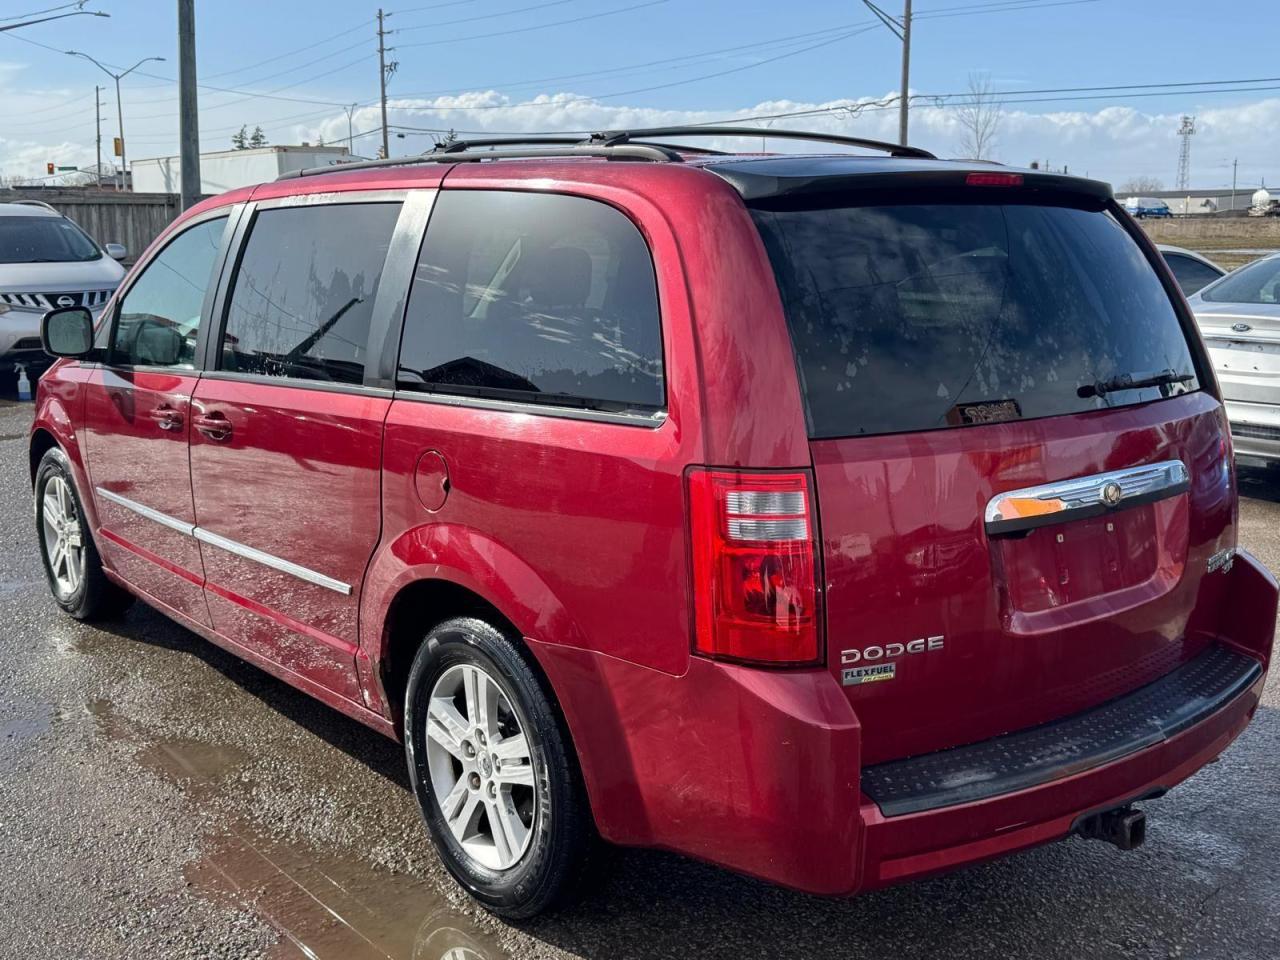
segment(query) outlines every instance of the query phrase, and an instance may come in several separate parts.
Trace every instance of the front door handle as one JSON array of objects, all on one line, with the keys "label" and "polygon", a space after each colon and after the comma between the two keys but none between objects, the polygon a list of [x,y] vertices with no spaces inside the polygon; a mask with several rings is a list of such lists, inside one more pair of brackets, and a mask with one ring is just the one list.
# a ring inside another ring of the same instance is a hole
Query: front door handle
[{"label": "front door handle", "polygon": [[148,415],[163,431],[176,431],[182,427],[184,420],[182,413],[168,405],[162,405],[151,410]]},{"label": "front door handle", "polygon": [[229,440],[232,434],[232,424],[223,413],[215,411],[210,413],[197,415],[192,422],[196,429],[211,440],[221,442]]}]

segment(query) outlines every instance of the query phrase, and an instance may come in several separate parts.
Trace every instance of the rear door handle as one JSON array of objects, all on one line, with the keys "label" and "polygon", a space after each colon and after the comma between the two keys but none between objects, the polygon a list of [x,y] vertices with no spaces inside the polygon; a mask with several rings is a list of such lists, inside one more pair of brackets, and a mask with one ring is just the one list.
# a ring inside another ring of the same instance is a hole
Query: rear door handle
[{"label": "rear door handle", "polygon": [[215,411],[210,413],[197,415],[192,422],[196,429],[210,439],[221,442],[230,439],[232,432],[232,427],[231,423],[224,414]]},{"label": "rear door handle", "polygon": [[148,415],[164,431],[176,431],[182,427],[184,420],[182,413],[168,405],[162,405],[151,410]]}]

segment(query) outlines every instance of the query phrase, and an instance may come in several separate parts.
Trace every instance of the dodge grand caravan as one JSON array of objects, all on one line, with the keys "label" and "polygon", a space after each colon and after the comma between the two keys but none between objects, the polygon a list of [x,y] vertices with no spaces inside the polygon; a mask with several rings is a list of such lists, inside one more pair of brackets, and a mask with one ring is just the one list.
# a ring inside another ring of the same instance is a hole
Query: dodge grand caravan
[{"label": "dodge grand caravan", "polygon": [[1235,473],[1222,398],[1193,321],[1166,265],[1101,182],[936,159],[921,149],[771,130],[768,136],[837,141],[864,154],[752,156],[671,144],[708,131],[670,128],[515,142],[469,141],[414,158],[314,170],[205,201],[177,220],[134,267],[95,329],[82,308],[50,311],[42,337],[60,361],[41,383],[30,449],[39,538],[54,599],[73,618],[109,616],[137,596],[192,630],[405,745],[412,785],[442,862],[481,904],[515,918],[546,910],[575,884],[595,839],[670,849],[805,892],[845,896],[1081,833],[1131,848],[1144,838],[1140,808],[1217,757],[1252,718],[1270,661],[1278,595],[1274,578],[1237,544]]}]

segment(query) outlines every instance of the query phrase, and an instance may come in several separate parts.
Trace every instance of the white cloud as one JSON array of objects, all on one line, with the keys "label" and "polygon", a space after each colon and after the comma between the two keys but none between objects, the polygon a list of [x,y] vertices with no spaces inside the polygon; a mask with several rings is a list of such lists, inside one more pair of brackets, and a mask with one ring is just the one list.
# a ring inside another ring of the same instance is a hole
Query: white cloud
[{"label": "white cloud", "polygon": [[[588,130],[693,123],[819,110],[828,113],[770,121],[772,125],[893,140],[897,133],[897,108],[875,108],[876,102],[893,96],[816,103],[790,100],[763,101],[726,109],[681,110],[592,100],[570,90],[517,99],[488,89],[448,96],[390,99],[389,120],[393,125],[481,134],[567,130]],[[1087,109],[1059,109],[1050,104],[1006,104],[995,148],[996,159],[1018,166],[1037,160],[1116,183],[1138,175],[1158,177],[1172,187],[1177,166],[1179,114],[1154,112],[1129,106],[1090,105]],[[1280,98],[1196,110],[1198,131],[1192,145],[1193,186],[1230,185],[1230,159],[1240,158],[1239,181],[1243,188],[1265,177],[1280,184],[1280,160],[1274,150],[1275,130],[1280,128]],[[23,119],[20,128],[0,123],[0,172],[7,175],[43,176],[45,161],[84,166],[93,162],[91,105],[86,120],[73,116],[75,107],[42,109],[42,105],[75,95],[64,91],[23,94],[5,90],[6,71],[0,63],[0,98],[5,116]],[[337,107],[328,116],[287,103],[265,105],[261,100],[250,105],[249,126],[260,123],[274,143],[345,142],[349,130],[347,114]],[[176,123],[159,102],[125,104],[133,157],[176,153]],[[912,107],[911,141],[944,156],[956,155],[961,132],[955,110],[921,102]],[[201,117],[204,150],[225,149],[240,118],[214,106]],[[376,104],[356,108],[349,129],[357,135],[356,152],[371,156],[377,150],[380,118]],[[393,152],[413,153],[430,147],[428,135],[408,133],[406,139],[393,139]],[[108,150],[114,130],[114,110],[104,110],[103,136]],[[41,112],[60,120],[49,124],[51,135],[41,136]],[[770,150],[804,149],[775,139],[767,142]],[[711,146],[742,147],[742,140],[707,143]],[[130,108],[139,119],[129,122]]]},{"label": "white cloud", "polygon": [[[773,125],[889,140],[897,137],[897,108],[875,109],[876,98],[815,103],[781,100],[750,104],[734,110],[679,110],[601,103],[568,91],[515,101],[496,91],[477,91],[454,96],[390,100],[389,121],[392,125],[493,134],[561,130],[590,130],[691,123],[829,109],[825,114],[765,121]],[[1071,172],[1117,182],[1138,175],[1157,176],[1172,186],[1177,166],[1179,114],[1146,112],[1129,106],[1104,106],[1089,110],[1054,110],[1033,112],[1035,108],[1006,105],[997,140],[996,159],[1019,167],[1035,160],[1068,167]],[[1258,181],[1271,170],[1280,181],[1280,170],[1274,169],[1274,131],[1280,128],[1280,97],[1199,111],[1192,151],[1192,181],[1194,186],[1230,185],[1229,160],[1240,157],[1240,182]],[[961,131],[955,110],[927,104],[912,106],[910,141],[944,156],[956,155]],[[297,138],[338,143],[347,137],[347,118],[343,115],[294,129]],[[379,126],[377,107],[364,107],[357,111],[353,128],[358,133]],[[410,152],[430,146],[428,139],[395,140],[399,150]],[[374,153],[377,136],[357,140],[357,152]],[[798,149],[775,139],[768,144],[771,150]],[[708,145],[742,147],[742,141],[725,141]]]}]

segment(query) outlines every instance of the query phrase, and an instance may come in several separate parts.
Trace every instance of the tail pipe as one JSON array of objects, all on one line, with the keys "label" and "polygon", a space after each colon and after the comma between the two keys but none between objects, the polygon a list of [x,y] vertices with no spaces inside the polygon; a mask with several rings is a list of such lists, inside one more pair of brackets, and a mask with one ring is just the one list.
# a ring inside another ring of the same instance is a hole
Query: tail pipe
[{"label": "tail pipe", "polygon": [[1105,841],[1122,850],[1132,850],[1142,845],[1145,839],[1146,818],[1144,812],[1128,805],[1090,815],[1077,822],[1075,832],[1087,839],[1096,839]]}]

